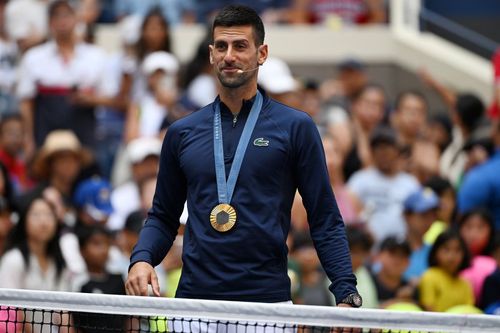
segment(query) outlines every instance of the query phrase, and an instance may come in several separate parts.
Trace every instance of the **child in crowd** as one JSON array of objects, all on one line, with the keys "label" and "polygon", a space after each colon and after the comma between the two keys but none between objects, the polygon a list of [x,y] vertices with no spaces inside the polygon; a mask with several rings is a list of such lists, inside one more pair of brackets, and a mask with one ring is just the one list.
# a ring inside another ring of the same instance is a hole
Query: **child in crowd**
[{"label": "child in crowd", "polygon": [[418,280],[428,267],[427,262],[431,246],[424,243],[424,236],[436,219],[437,215],[437,210],[439,206],[439,199],[435,193],[429,188],[421,188],[409,196],[404,202],[404,215],[407,227],[407,233],[406,237],[411,249],[411,253],[409,266],[404,275],[405,280],[416,285]]},{"label": "child in crowd", "polygon": [[368,263],[371,249],[373,245],[373,240],[369,233],[361,226],[351,225],[346,226],[346,234],[349,246],[351,257],[353,271],[356,276],[358,292],[363,296],[363,307],[368,308],[378,308],[377,290],[372,277],[366,265]]},{"label": "child in crowd", "polygon": [[372,277],[376,287],[378,299],[381,309],[395,302],[404,301],[411,301],[414,294],[414,290],[407,283],[403,278],[403,274],[408,267],[411,250],[407,241],[399,239],[391,235],[382,241],[376,260],[376,264],[372,270]]},{"label": "child in crowd", "polygon": [[[492,273],[485,279],[480,299],[480,307],[487,313],[492,313],[494,309],[500,308],[500,232],[497,232],[492,248],[492,255],[496,262],[496,270]],[[498,314],[497,312],[494,313]]]},{"label": "child in crowd", "polygon": [[420,302],[425,310],[432,311],[443,312],[456,305],[474,305],[474,296],[471,287],[467,281],[459,276],[459,272],[467,267],[470,261],[467,246],[459,233],[452,229],[449,229],[438,236],[433,246],[429,255],[429,268],[423,275],[419,284]]},{"label": "child in crowd", "polygon": [[469,267],[461,272],[460,276],[469,282],[473,289],[475,299],[479,304],[485,278],[493,272],[496,268],[496,261],[490,256],[494,238],[494,221],[489,211],[479,208],[470,211],[466,213],[458,220],[459,232],[461,236],[464,240],[471,255],[471,262]]},{"label": "child in crowd", "polygon": [[437,212],[437,220],[432,225],[426,233],[424,237],[424,242],[427,244],[432,245],[440,233],[448,229],[451,224],[455,219],[456,211],[456,193],[451,183],[445,178],[438,176],[433,176],[423,186],[430,188],[439,198],[439,206]]},{"label": "child in crowd", "polygon": [[[78,237],[81,254],[85,261],[87,272],[82,274],[74,280],[73,290],[77,292],[106,294],[125,295],[125,289],[124,282],[121,275],[109,273],[106,269],[106,265],[112,240],[110,233],[102,225],[94,224],[79,228],[78,232]],[[122,316],[112,315],[75,313],[73,316],[75,327],[80,328],[79,332],[99,332],[103,329],[110,330],[121,330],[125,329],[125,318]]]},{"label": "child in crowd", "polygon": [[332,304],[327,285],[325,273],[321,269],[321,265],[312,241],[309,235],[305,234],[301,234],[294,241],[293,257],[297,262],[299,266],[301,280],[296,302],[300,304],[313,305],[331,306]]}]

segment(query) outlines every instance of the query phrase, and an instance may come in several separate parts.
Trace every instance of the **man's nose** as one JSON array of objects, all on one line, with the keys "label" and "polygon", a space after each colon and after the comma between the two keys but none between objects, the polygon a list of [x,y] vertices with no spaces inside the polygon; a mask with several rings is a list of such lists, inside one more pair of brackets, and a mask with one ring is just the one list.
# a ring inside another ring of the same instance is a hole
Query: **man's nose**
[{"label": "man's nose", "polygon": [[225,62],[230,63],[234,62],[235,58],[234,49],[230,46],[229,46],[225,54],[224,59]]}]

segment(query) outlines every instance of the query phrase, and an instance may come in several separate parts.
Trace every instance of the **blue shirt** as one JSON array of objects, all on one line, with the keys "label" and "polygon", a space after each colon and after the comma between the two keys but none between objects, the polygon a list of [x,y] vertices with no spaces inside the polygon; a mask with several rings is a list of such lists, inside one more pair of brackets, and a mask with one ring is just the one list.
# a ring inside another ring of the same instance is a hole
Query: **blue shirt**
[{"label": "blue shirt", "polygon": [[[355,290],[356,279],[353,273],[342,219],[331,189],[320,136],[312,119],[305,113],[283,105],[265,96],[261,112],[246,151],[231,203],[237,212],[237,223],[233,229],[223,234],[214,230],[209,221],[210,212],[218,204],[213,147],[213,124],[214,106],[219,100],[176,122],[169,128],[163,144],[157,185],[152,207],[131,258],[131,265],[141,260],[156,265],[161,262],[171,245],[179,227],[179,220],[186,197],[189,216],[184,235],[183,248],[183,269],[176,297],[265,302],[277,302],[291,300],[290,281],[287,274],[287,247],[285,242],[289,231],[291,208],[296,189],[300,191],[308,213],[310,229],[321,262],[332,283],[330,289],[339,301]],[[246,101],[235,123],[230,111],[221,102],[221,112],[226,175],[228,175],[239,139],[253,102]],[[268,141],[268,146],[253,145],[258,138]]]},{"label": "blue shirt", "polygon": [[403,279],[407,281],[411,281],[412,279],[419,278],[428,268],[428,259],[431,247],[430,245],[424,244],[419,249],[412,252],[410,256],[409,265],[407,269],[403,275]]},{"label": "blue shirt", "polygon": [[488,209],[492,214],[494,218],[496,230],[500,230],[500,178],[499,174],[500,168],[500,149],[497,149],[496,153],[487,161],[469,171],[466,175],[458,193],[458,208],[460,213],[465,213],[475,208],[482,207]]}]

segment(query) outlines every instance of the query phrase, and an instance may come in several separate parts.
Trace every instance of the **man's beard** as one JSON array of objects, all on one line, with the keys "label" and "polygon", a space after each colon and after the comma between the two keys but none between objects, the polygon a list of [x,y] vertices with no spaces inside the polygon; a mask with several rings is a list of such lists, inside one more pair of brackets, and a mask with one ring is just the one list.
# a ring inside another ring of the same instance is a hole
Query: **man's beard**
[{"label": "man's beard", "polygon": [[249,78],[246,74],[247,73],[238,74],[237,76],[229,77],[225,76],[223,73],[219,72],[217,74],[219,80],[222,85],[223,86],[227,88],[238,88],[242,86],[248,82]]}]

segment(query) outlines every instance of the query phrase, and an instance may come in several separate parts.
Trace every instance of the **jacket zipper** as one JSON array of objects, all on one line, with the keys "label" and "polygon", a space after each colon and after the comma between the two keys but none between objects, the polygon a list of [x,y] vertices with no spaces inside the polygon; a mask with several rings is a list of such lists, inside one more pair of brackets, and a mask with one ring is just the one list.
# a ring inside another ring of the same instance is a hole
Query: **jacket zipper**
[{"label": "jacket zipper", "polygon": [[237,121],[239,112],[237,115],[236,113],[233,117],[233,128],[235,128]]}]

